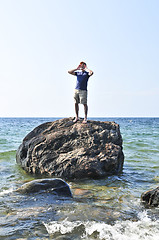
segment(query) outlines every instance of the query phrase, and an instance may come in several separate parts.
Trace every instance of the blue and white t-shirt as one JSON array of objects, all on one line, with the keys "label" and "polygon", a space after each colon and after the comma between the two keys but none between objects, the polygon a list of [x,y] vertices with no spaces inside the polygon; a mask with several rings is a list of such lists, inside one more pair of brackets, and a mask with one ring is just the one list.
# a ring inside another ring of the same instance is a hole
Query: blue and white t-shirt
[{"label": "blue and white t-shirt", "polygon": [[78,71],[80,72],[75,72],[76,76],[77,76],[77,80],[75,89],[80,90],[86,90],[87,92],[87,85],[89,77],[90,77],[88,72],[84,71]]}]

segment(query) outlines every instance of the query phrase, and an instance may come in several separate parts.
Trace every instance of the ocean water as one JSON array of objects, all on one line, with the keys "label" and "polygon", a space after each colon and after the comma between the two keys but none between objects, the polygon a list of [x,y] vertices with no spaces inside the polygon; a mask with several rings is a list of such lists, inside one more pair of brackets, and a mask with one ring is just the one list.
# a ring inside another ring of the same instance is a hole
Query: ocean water
[{"label": "ocean water", "polygon": [[159,208],[145,208],[140,200],[141,194],[145,191],[159,186],[159,118],[97,118],[92,120],[110,121],[114,121],[119,124],[123,140],[123,149],[125,157],[123,172],[117,176],[110,176],[100,180],[79,180],[74,182],[69,181],[68,183],[73,194],[73,199],[61,198],[53,198],[44,194],[25,195],[15,192],[16,189],[26,182],[36,178],[24,172],[16,163],[16,151],[25,136],[34,128],[44,122],[57,120],[54,118],[0,118],[0,239],[11,240],[15,239],[18,240],[27,239],[32,240],[37,239],[78,240],[82,239],[87,240],[93,240],[97,239],[102,240],[155,240],[159,239]]}]

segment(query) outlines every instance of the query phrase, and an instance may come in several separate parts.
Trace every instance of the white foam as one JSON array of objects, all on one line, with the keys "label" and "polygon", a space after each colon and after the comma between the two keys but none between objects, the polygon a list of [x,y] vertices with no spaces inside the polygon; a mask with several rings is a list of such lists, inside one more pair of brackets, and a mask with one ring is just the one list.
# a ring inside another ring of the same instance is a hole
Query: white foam
[{"label": "white foam", "polygon": [[51,234],[51,235],[58,232],[62,234],[64,234],[72,232],[76,226],[77,227],[79,226],[83,223],[81,221],[77,221],[71,222],[66,219],[60,222],[56,221],[51,222],[48,224],[44,223],[44,225],[46,228],[49,234]]},{"label": "white foam", "polygon": [[56,233],[63,234],[68,234],[72,232],[74,229],[83,225],[85,229],[80,237],[80,239],[87,239],[87,238],[91,239],[91,235],[93,238],[93,234],[96,234],[100,240],[151,240],[155,240],[159,239],[159,222],[157,219],[156,221],[152,220],[148,217],[146,210],[145,212],[139,214],[139,220],[137,221],[132,221],[128,220],[124,221],[118,221],[113,225],[107,224],[103,222],[87,221],[88,222],[76,221],[71,222],[66,219],[62,221],[55,221],[48,223],[44,223],[45,226],[49,234],[52,235]]},{"label": "white foam", "polygon": [[159,221],[153,221],[148,217],[146,212],[144,212],[139,214],[139,220],[135,222],[130,220],[124,221],[117,221],[114,226],[103,223],[95,223],[86,227],[86,236],[91,236],[95,231],[99,232],[99,239],[116,240],[128,240],[126,239],[133,240],[155,240],[159,239]]},{"label": "white foam", "polygon": [[3,190],[4,191],[0,192],[0,196],[3,196],[13,192],[14,190],[14,188],[9,188],[11,189]]}]

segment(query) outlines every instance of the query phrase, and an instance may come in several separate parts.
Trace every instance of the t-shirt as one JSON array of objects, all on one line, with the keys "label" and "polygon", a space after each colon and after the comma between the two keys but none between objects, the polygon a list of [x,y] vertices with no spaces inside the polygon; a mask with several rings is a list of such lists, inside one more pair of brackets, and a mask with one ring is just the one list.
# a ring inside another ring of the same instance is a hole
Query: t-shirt
[{"label": "t-shirt", "polygon": [[75,72],[76,76],[77,76],[77,80],[75,89],[80,90],[87,90],[87,85],[89,77],[90,77],[88,72],[84,71],[78,71],[80,72]]}]

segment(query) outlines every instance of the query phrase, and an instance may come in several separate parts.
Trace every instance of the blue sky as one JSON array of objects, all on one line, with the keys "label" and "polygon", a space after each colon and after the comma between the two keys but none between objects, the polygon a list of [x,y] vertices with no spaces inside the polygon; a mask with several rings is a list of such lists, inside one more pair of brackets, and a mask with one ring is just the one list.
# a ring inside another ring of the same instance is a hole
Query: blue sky
[{"label": "blue sky", "polygon": [[[82,0],[0,0],[0,117],[65,117],[74,116],[74,105],[73,96],[76,79],[76,77],[69,75],[67,71],[76,67],[80,61],[85,61],[90,69],[94,71],[94,75],[90,79],[88,85],[88,106],[89,108],[88,117],[144,117],[148,116],[153,117],[159,117],[159,27],[159,0]],[[80,104],[80,116],[83,117],[83,106]]]}]

